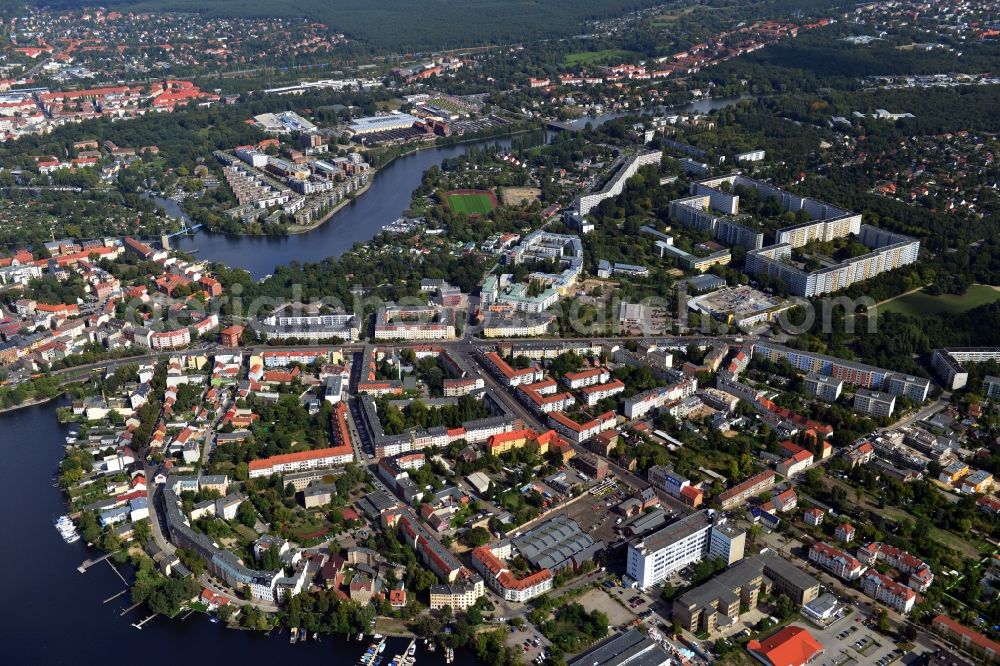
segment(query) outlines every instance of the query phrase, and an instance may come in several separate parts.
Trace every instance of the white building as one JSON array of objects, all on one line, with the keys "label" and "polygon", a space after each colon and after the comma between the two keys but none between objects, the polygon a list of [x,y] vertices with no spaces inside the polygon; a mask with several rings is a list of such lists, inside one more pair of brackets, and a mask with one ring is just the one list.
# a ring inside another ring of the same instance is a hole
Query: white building
[{"label": "white building", "polygon": [[822,400],[829,402],[834,402],[840,397],[844,383],[841,379],[816,373],[809,373],[804,380],[804,387],[809,394]]},{"label": "white building", "polygon": [[627,557],[627,574],[638,583],[640,588],[646,589],[668,578],[672,573],[701,560],[706,556],[721,557],[729,564],[742,559],[745,543],[745,533],[734,529],[722,520],[717,520],[714,511],[702,510],[690,515],[648,536],[629,542]]},{"label": "white building", "polygon": [[866,568],[859,560],[833,547],[821,542],[813,543],[809,551],[809,559],[844,580],[851,581],[860,578]]},{"label": "white building", "polygon": [[853,406],[856,411],[879,418],[891,416],[894,410],[895,402],[895,396],[885,393],[862,388],[856,392],[854,399]]}]

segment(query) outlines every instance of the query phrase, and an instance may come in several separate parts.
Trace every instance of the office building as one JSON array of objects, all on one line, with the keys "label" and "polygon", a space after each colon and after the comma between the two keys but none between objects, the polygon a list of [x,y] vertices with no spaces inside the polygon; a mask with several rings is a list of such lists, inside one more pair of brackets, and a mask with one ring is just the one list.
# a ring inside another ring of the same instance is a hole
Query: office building
[{"label": "office building", "polygon": [[706,557],[722,557],[728,565],[742,559],[745,543],[745,533],[732,527],[710,510],[701,510],[665,527],[650,535],[629,542],[627,557],[627,573],[643,589],[649,588],[689,564],[695,563]]},{"label": "office building", "polygon": [[705,632],[710,635],[736,622],[741,614],[741,606],[748,611],[756,608],[759,595],[764,582],[764,575],[761,567],[755,562],[748,559],[737,563],[706,582],[674,599],[672,606],[672,617],[683,628],[695,634]]}]

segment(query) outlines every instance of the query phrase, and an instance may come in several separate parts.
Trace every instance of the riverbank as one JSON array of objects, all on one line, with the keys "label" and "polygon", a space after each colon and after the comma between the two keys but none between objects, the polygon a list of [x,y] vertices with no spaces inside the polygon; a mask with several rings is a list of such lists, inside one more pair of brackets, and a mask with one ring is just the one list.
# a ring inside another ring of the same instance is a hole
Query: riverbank
[{"label": "riverbank", "polygon": [[[152,615],[144,606],[135,606],[127,591],[133,573],[130,566],[115,566],[126,581],[107,563],[101,562],[80,573],[77,568],[85,561],[99,559],[104,553],[80,541],[67,545],[53,526],[54,519],[65,512],[65,495],[54,483],[53,475],[65,453],[65,438],[71,428],[57,423],[56,409],[69,403],[63,399],[0,414],[0,447],[6,463],[0,470],[0,503],[15,508],[4,513],[4,527],[18,539],[18,546],[0,550],[0,567],[22,573],[10,579],[6,589],[17,602],[0,607],[0,621],[11,636],[20,637],[5,647],[6,664],[71,664],[80,662],[81,646],[89,653],[115,656],[142,654],[146,666],[165,666],[176,662],[176,650],[149,650],[150,645],[181,645],[204,661],[273,661],[299,659],[322,663],[355,664],[370,642],[370,635],[362,642],[342,634],[320,634],[319,639],[289,645],[289,631],[235,631],[201,613],[182,614],[176,620],[157,615],[139,630],[133,625]],[[422,666],[436,666],[445,662],[441,649],[432,654],[418,641],[417,660]],[[404,635],[387,640],[387,655],[401,653],[411,638]],[[478,663],[471,649],[457,650],[454,666],[472,666]],[[58,627],[59,639],[50,638],[54,627]],[[392,630],[391,622],[376,627]]]},{"label": "riverbank", "polygon": [[276,234],[279,235],[292,235],[306,233],[315,230],[331,219],[334,215],[345,207],[353,203],[362,195],[370,189],[374,175],[378,171],[374,171],[370,174],[372,176],[360,190],[356,190],[352,195],[347,197],[337,204],[321,218],[314,222],[308,225],[291,225],[284,234]]},{"label": "riverbank", "polygon": [[64,395],[65,391],[60,391],[60,393],[50,397],[29,400],[12,406],[0,409],[0,414],[4,414],[31,407],[44,405]]},{"label": "riverbank", "polygon": [[453,141],[447,139],[442,142],[436,141],[432,144],[418,143],[411,144],[407,149],[394,155],[378,167],[373,167],[368,173],[369,177],[367,183],[360,189],[355,191],[352,196],[344,199],[316,221],[307,225],[291,225],[281,233],[271,233],[253,234],[242,232],[223,232],[207,228],[210,233],[223,233],[229,236],[256,238],[260,237],[275,238],[305,234],[317,230],[329,221],[339,212],[349,205],[358,201],[371,187],[378,174],[401,158],[412,156],[424,150],[440,150],[455,147],[459,147],[465,144],[488,142],[492,139],[501,140],[508,140],[514,136],[543,128],[524,128],[504,133],[487,136],[472,136]]}]

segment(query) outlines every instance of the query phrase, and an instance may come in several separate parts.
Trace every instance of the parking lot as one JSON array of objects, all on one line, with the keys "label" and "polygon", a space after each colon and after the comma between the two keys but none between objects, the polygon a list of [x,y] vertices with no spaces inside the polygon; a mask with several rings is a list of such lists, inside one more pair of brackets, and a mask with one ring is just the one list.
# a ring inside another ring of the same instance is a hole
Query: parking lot
[{"label": "parking lot", "polygon": [[600,590],[594,589],[588,591],[576,601],[582,605],[589,611],[597,610],[605,613],[608,617],[609,625],[613,627],[618,626],[624,626],[634,621],[635,616],[610,597],[606,590]]},{"label": "parking lot", "polygon": [[583,531],[589,534],[595,540],[602,540],[607,544],[611,544],[619,539],[616,529],[618,520],[620,516],[612,511],[613,507],[627,496],[622,491],[613,488],[606,494],[599,496],[588,494],[566,506],[557,509],[549,516],[562,513],[578,523]]},{"label": "parking lot", "polygon": [[809,627],[810,631],[824,647],[824,652],[816,662],[816,666],[844,666],[848,664],[863,664],[867,666],[886,666],[897,661],[903,653],[890,638],[881,635],[864,624],[864,616],[857,612],[853,612],[824,629]]},{"label": "parking lot", "polygon": [[526,663],[531,662],[537,663],[541,659],[543,654],[547,655],[547,649],[549,645],[549,641],[539,632],[533,629],[516,630],[511,626],[510,633],[505,642],[506,646],[519,650],[522,656],[522,661]]}]

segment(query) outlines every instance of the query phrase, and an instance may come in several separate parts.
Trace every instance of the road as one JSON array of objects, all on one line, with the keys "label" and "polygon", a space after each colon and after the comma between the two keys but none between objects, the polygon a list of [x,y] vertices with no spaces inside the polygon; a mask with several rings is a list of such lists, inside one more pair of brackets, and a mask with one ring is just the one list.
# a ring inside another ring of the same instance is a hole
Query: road
[{"label": "road", "polygon": [[[397,345],[390,342],[361,342],[338,345],[288,345],[280,346],[258,345],[231,349],[222,347],[214,343],[204,343],[188,348],[169,351],[155,352],[123,358],[109,359],[57,370],[49,374],[61,377],[87,376],[96,369],[115,369],[123,365],[166,359],[179,354],[206,353],[238,353],[245,357],[269,351],[300,351],[320,348],[338,350],[346,354],[362,351],[369,343],[381,346],[411,346],[415,344],[431,344],[435,346],[448,348],[453,347],[469,352],[479,348],[493,347],[504,339],[488,339],[460,338],[451,340],[402,342]],[[732,344],[751,342],[757,338],[750,336],[681,336],[659,335],[657,336],[631,337],[623,336],[561,338],[541,337],[525,337],[512,340],[517,343],[544,342],[552,343],[590,341],[597,343],[620,343],[628,341],[660,341],[675,345],[706,345],[721,342]]]},{"label": "road", "polygon": [[950,402],[951,393],[946,391],[941,394],[937,400],[900,419],[888,427],[880,429],[881,433],[901,428],[930,417],[945,408]]},{"label": "road", "polygon": [[[524,405],[520,400],[510,395],[509,388],[500,384],[488,369],[479,373],[493,390],[495,394],[502,398],[508,406],[522,421],[526,427],[530,427],[539,432],[544,432],[550,429],[547,424],[540,421],[538,416]],[[601,458],[608,462],[608,469],[635,491],[650,486],[649,482],[627,470],[608,458],[597,454],[580,445],[573,443],[575,452]],[[671,496],[661,489],[655,489],[663,505],[677,513],[686,514],[691,512],[691,508]],[[474,367],[485,367],[479,362],[481,357],[477,354],[473,354],[474,360]]]}]

